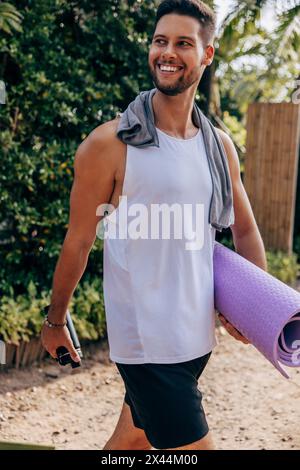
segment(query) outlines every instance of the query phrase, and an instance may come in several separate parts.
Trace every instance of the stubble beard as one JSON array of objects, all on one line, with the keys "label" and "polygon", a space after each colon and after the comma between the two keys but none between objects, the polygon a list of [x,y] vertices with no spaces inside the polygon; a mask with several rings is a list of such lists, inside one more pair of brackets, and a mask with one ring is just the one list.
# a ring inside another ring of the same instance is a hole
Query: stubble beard
[{"label": "stubble beard", "polygon": [[157,89],[162,93],[169,96],[175,96],[180,94],[192,86],[195,82],[200,81],[200,77],[193,71],[186,77],[182,76],[172,83],[168,85],[162,84],[158,77],[156,72],[153,68],[148,65],[151,76],[154,84]]}]

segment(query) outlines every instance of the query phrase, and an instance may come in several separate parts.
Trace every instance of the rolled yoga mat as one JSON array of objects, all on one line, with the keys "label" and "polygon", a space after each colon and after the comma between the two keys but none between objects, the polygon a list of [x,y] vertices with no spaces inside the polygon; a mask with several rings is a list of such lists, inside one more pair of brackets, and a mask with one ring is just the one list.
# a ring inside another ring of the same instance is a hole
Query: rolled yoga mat
[{"label": "rolled yoga mat", "polygon": [[234,251],[215,241],[214,252],[214,286],[215,308],[261,352],[281,373],[284,377],[290,378],[280,364],[290,367],[300,367],[300,293],[274,277],[244,258]]}]

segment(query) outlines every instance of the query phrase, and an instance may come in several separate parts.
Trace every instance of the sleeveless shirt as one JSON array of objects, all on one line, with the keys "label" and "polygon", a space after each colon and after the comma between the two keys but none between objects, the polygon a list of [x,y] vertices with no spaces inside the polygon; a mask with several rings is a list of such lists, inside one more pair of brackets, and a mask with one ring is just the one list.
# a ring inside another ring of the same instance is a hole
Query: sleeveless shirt
[{"label": "sleeveless shirt", "polygon": [[[174,363],[188,361],[206,354],[216,345],[213,270],[213,249],[216,231],[208,221],[213,188],[201,128],[194,137],[186,139],[175,138],[157,128],[159,147],[138,148],[128,144],[122,196],[118,207],[105,218],[108,233],[118,234],[104,238],[103,267],[103,287],[110,358],[113,361],[128,364],[157,363]],[[160,213],[158,208],[164,208],[165,212]]]}]

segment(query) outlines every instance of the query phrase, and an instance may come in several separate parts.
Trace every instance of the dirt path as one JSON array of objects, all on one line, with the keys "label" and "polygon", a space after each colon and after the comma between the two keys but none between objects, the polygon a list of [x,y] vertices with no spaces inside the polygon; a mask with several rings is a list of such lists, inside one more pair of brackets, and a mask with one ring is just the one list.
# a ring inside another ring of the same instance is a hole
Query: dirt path
[{"label": "dirt path", "polygon": [[[124,393],[123,383],[115,365],[109,361],[107,348],[103,345],[93,356],[93,360],[86,360],[82,369],[70,374],[70,369],[58,368],[53,362],[48,362],[40,368],[34,367],[29,370],[19,371],[12,370],[0,374],[0,440],[43,443],[52,443],[59,449],[101,449],[111,434],[117,422],[122,404]],[[245,346],[231,338],[224,330],[218,330],[219,345],[215,349],[199,385],[204,395],[204,403],[210,427],[214,435],[217,446],[222,449],[300,449],[300,370],[290,369],[291,379],[286,381],[252,346]]]}]

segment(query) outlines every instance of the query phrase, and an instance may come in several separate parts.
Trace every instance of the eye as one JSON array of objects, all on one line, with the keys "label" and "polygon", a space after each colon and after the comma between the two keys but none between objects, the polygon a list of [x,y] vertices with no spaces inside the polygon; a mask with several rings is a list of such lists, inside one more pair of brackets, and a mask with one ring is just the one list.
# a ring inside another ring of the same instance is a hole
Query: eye
[{"label": "eye", "polygon": [[[187,46],[192,46],[191,44],[186,41],[181,41],[177,44],[183,44]],[[164,43],[166,41],[162,39],[157,39],[153,42],[160,44],[160,43]]]}]

